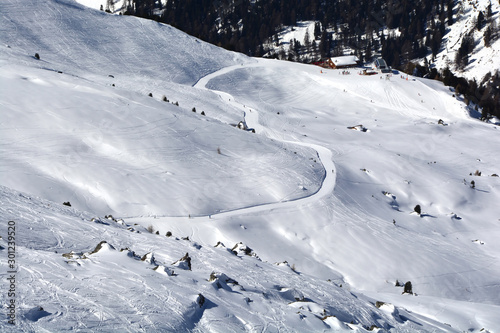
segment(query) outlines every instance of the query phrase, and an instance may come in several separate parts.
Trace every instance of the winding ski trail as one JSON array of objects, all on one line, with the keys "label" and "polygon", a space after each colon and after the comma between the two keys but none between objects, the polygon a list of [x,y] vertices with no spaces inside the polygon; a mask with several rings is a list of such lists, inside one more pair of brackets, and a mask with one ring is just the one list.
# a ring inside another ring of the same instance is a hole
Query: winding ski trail
[{"label": "winding ski trail", "polygon": [[[285,140],[275,131],[259,124],[259,114],[257,110],[251,109],[240,103],[229,93],[221,91],[210,89],[206,87],[210,80],[238,69],[266,66],[257,61],[249,64],[241,64],[222,68],[199,79],[192,87],[211,91],[219,96],[224,102],[236,108],[241,110],[245,121],[248,127],[255,129],[256,133],[262,133],[275,141],[308,147],[316,151],[319,160],[323,166],[324,170],[324,175],[319,189],[315,192],[306,196],[293,199],[259,204],[222,211],[207,215],[189,215],[189,222],[204,222],[267,211],[285,209],[303,205],[311,204],[332,193],[336,184],[336,167],[332,159],[333,153],[327,148],[320,145],[298,141]],[[143,222],[151,219],[156,222],[160,222],[164,220],[183,218],[179,216],[156,216],[152,217],[144,216],[126,217],[128,221]]]},{"label": "winding ski trail", "polygon": [[264,66],[258,61],[250,64],[244,64],[226,67],[203,77],[194,84],[195,88],[210,90],[218,94],[225,102],[242,111],[246,123],[250,128],[254,128],[257,133],[262,133],[276,141],[298,145],[314,149],[317,153],[317,155],[323,166],[325,173],[321,185],[318,190],[314,193],[304,197],[272,203],[267,203],[240,208],[221,212],[207,216],[194,217],[194,219],[219,218],[224,218],[239,215],[277,209],[282,209],[296,206],[298,204],[309,204],[317,201],[333,192],[336,182],[336,168],[332,158],[332,152],[327,148],[316,144],[297,141],[284,140],[276,133],[271,129],[261,126],[259,122],[259,114],[257,110],[251,110],[240,103],[238,103],[232,95],[226,92],[210,89],[206,87],[209,81],[217,77],[228,73],[234,70],[252,67],[259,67]]}]

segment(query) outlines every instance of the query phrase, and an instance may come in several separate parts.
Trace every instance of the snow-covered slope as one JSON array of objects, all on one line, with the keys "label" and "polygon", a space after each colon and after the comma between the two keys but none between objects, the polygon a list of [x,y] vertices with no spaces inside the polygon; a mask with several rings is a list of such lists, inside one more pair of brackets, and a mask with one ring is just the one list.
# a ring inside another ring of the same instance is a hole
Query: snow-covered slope
[{"label": "snow-covered slope", "polygon": [[[498,222],[500,218],[499,138],[498,127],[470,119],[463,103],[438,82],[413,78],[365,76],[286,62],[252,59],[202,43],[170,27],[132,17],[116,16],[85,8],[70,0],[8,1],[0,3],[1,169],[2,269],[7,257],[7,221],[16,222],[17,330],[30,331],[280,331],[367,330],[376,326],[382,331],[497,331],[500,325]],[[1,331],[10,327],[7,322],[9,297],[2,293]],[[414,295],[404,294],[396,282],[412,282]],[[240,120],[256,132],[235,128]],[[191,264],[181,259],[188,252]],[[421,215],[412,211],[420,204]]]},{"label": "snow-covered slope", "polygon": [[[30,332],[44,330],[63,332],[71,330],[137,332],[166,331],[172,332],[199,331],[224,332],[256,331],[322,331],[327,329],[364,331],[373,325],[387,329],[391,327],[414,327],[418,332],[433,327],[448,328],[432,320],[428,323],[420,316],[387,304],[375,307],[376,300],[362,295],[355,295],[333,282],[294,272],[288,263],[271,263],[260,260],[254,253],[244,254],[245,244],[238,244],[244,250],[232,249],[234,244],[202,245],[189,239],[184,235],[174,233],[171,237],[149,233],[145,228],[128,224],[120,220],[104,219],[90,221],[92,215],[35,198],[1,187],[2,205],[0,209],[3,218],[16,220],[19,269],[17,287],[17,313],[16,330]],[[9,328],[3,307],[1,318],[2,332]]]},{"label": "snow-covered slope", "polygon": [[[3,130],[5,170],[10,175],[3,184],[32,193],[37,193],[57,202],[70,201],[76,207],[101,213],[192,215],[236,208],[241,206],[295,198],[303,194],[302,185],[314,193],[324,172],[319,163],[296,171],[293,165],[302,158],[304,164],[315,155],[313,150],[299,149],[298,155],[265,139],[228,126],[243,120],[243,112],[222,103],[217,95],[190,88],[199,78],[226,65],[253,61],[247,58],[200,42],[170,27],[132,17],[113,16],[81,7],[75,12],[74,3],[61,4],[50,1],[46,3],[34,2],[31,7],[40,7],[36,26],[22,24],[25,13],[12,11],[5,23],[2,81],[4,110],[9,120]],[[26,145],[39,148],[37,154],[19,154]],[[93,24],[82,30],[81,16]],[[173,103],[178,102],[180,107],[161,101],[163,94]],[[258,153],[247,153],[248,149],[259,146]],[[33,58],[35,52],[41,56],[40,61]],[[259,181],[248,182],[250,176]],[[15,60],[6,64],[7,58]],[[21,164],[28,168],[17,168]]]}]

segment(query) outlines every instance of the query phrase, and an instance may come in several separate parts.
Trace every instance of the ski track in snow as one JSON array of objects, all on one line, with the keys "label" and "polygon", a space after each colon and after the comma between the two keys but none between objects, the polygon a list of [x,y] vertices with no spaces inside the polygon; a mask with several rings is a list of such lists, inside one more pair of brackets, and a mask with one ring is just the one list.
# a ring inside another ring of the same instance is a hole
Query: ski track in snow
[{"label": "ski track in snow", "polygon": [[205,220],[215,218],[225,218],[234,216],[278,209],[283,209],[302,204],[308,204],[316,201],[333,192],[336,182],[336,168],[332,158],[332,152],[327,148],[316,144],[285,140],[280,138],[276,133],[269,129],[264,127],[259,124],[259,115],[257,110],[250,110],[243,105],[237,102],[231,94],[222,91],[212,90],[206,87],[209,81],[217,77],[238,69],[264,66],[258,62],[254,63],[229,66],[207,75],[198,80],[192,87],[210,90],[219,95],[221,99],[242,111],[246,122],[249,128],[254,128],[256,132],[263,133],[274,140],[279,142],[298,145],[314,149],[317,153],[317,155],[323,166],[325,173],[320,187],[316,192],[304,197],[272,203],[267,203],[240,208],[217,213],[207,216],[197,216],[192,218],[195,220]]}]

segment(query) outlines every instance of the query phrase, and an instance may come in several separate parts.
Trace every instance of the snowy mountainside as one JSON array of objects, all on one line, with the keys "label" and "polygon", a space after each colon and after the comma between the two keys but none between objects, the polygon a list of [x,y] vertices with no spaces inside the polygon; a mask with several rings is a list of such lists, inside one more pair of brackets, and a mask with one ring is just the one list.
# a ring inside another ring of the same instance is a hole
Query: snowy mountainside
[{"label": "snowy mountainside", "polygon": [[[42,63],[39,67],[67,72],[68,68],[76,75],[81,67],[87,74],[94,73],[98,75],[119,73],[128,74],[130,80],[136,85],[143,85],[143,81],[160,77],[169,82],[192,84],[198,79],[216,69],[249,59],[238,54],[225,52],[221,49],[193,38],[169,26],[146,20],[109,14],[80,5],[72,1],[55,2],[48,0],[25,2],[23,6],[18,6],[13,2],[7,2],[1,6],[7,9],[11,8],[17,11],[13,16],[10,10],[5,13],[2,25],[2,42],[6,45],[11,45],[15,51],[19,52],[19,61],[27,62],[36,51],[40,54]],[[39,10],[34,18],[33,24],[26,24],[26,18],[31,16],[34,10]],[[53,60],[57,60],[58,68],[51,68]],[[80,20],[83,15],[88,21]],[[90,53],[94,58],[87,58]]]},{"label": "snowy mountainside", "polygon": [[[162,331],[178,332],[183,331],[288,331],[292,329],[301,331],[346,330],[364,331],[373,325],[388,329],[395,326],[417,327],[412,322],[424,322],[419,316],[389,304],[376,307],[373,299],[352,293],[331,282],[294,272],[288,263],[269,263],[234,249],[233,244],[201,245],[180,234],[169,237],[150,233],[143,227],[128,224],[122,220],[104,218],[92,220],[92,215],[1,187],[2,205],[0,209],[3,218],[15,220],[19,228],[18,234],[19,289],[17,330],[29,332],[42,329],[52,331],[69,331],[73,330],[139,332]],[[417,331],[425,331],[426,327],[447,327],[431,320],[429,326],[425,324]],[[2,330],[9,328],[2,312],[1,323]],[[180,260],[187,254],[191,261]]]},{"label": "snowy mountainside", "polygon": [[[284,146],[277,146],[264,138],[256,136],[210,118],[211,110],[206,110],[208,116],[152,98],[112,87],[93,86],[81,78],[38,69],[28,71],[14,66],[10,71],[3,71],[2,86],[6,87],[4,102],[8,125],[2,131],[4,136],[2,154],[5,164],[2,171],[11,175],[3,181],[8,186],[39,195],[57,202],[69,201],[75,207],[104,214],[165,215],[211,214],[219,210],[238,208],[242,206],[292,198],[303,195],[302,185],[313,191],[325,173],[318,163],[297,170],[289,167],[302,158],[304,164],[315,155],[313,150],[297,148],[295,154]],[[259,154],[245,152],[255,146],[259,146]],[[38,146],[36,154],[25,152]],[[255,182],[246,181],[250,177],[258,177]],[[266,184],[274,184],[270,193]],[[25,104],[16,102],[25,97]],[[248,160],[256,162],[249,165]]]},{"label": "snowy mountainside", "polygon": [[[17,62],[38,68],[27,73],[22,66],[2,71],[5,110],[13,120],[2,133],[7,136],[4,157],[12,168],[13,175],[3,184],[32,193],[42,190],[44,197],[57,202],[69,201],[80,208],[101,213],[122,213],[127,205],[127,214],[136,215],[147,214],[192,215],[213,213],[218,209],[231,209],[246,205],[294,198],[303,194],[300,185],[313,191],[324,173],[318,163],[298,172],[286,168],[297,160],[297,155],[283,147],[278,147],[267,140],[226,125],[244,120],[242,111],[221,104],[219,96],[187,88],[201,77],[225,65],[253,61],[243,56],[227,52],[196,40],[170,27],[132,17],[120,17],[106,14],[83,7],[78,8],[89,16],[86,22],[94,21],[91,30],[82,35],[80,20],[76,25],[71,2],[65,4],[33,2],[41,8],[37,24],[46,33],[34,38],[11,26],[22,26],[22,11],[5,20],[7,32],[3,35],[6,55]],[[38,155],[18,154],[18,144],[42,145]],[[244,154],[246,146],[261,146],[259,156]],[[315,156],[312,150],[298,149],[305,160]],[[48,129],[52,135],[30,139],[33,132],[41,133]],[[222,205],[212,202],[221,200],[225,195],[229,204]],[[246,181],[250,174],[263,183]],[[267,191],[266,183],[275,183],[271,193]],[[30,172],[16,166],[20,163],[29,166]],[[112,193],[117,184],[121,184],[120,194]],[[144,31],[152,38],[150,44],[144,40]],[[36,50],[42,55],[39,61],[33,58]],[[18,98],[27,98],[26,104],[18,104]],[[202,56],[198,60],[190,61],[197,52]],[[171,103],[160,101],[165,94]],[[58,13],[62,20],[54,19],[53,14]],[[249,158],[256,162],[247,168]],[[146,204],[137,198],[149,198]],[[188,191],[193,193],[179,201]],[[84,196],[74,195],[83,190]],[[170,105],[179,101],[180,107]],[[35,124],[25,129],[24,124]],[[274,162],[278,155],[281,163]],[[209,117],[200,115],[203,110]],[[180,86],[174,82],[188,83]],[[141,109],[151,110],[142,114]],[[295,173],[295,179],[287,178]],[[190,188],[184,188],[187,180]],[[91,48],[92,43],[100,47]],[[146,96],[151,92],[154,98]]]},{"label": "snowy mountainside", "polygon": [[[332,150],[336,169],[336,183],[333,197],[325,199],[331,206],[312,218],[305,212],[302,218],[312,225],[299,238],[305,239],[303,252],[314,251],[319,262],[331,261],[331,267],[341,271],[347,269],[344,275],[358,280],[355,284],[365,284],[365,271],[359,271],[359,267],[364,267],[375,275],[379,274],[380,288],[387,284],[383,277],[387,272],[387,267],[380,267],[380,262],[393,255],[398,267],[390,268],[401,273],[412,271],[424,281],[429,293],[460,299],[474,300],[476,296],[497,303],[497,297],[489,292],[489,285],[497,279],[492,275],[487,284],[476,284],[471,276],[450,275],[450,279],[419,275],[418,271],[429,269],[447,274],[461,271],[460,267],[474,265],[469,258],[477,256],[477,263],[486,260],[488,267],[499,249],[492,238],[495,233],[487,236],[491,245],[490,259],[482,258],[483,251],[476,252],[473,234],[477,234],[476,225],[462,222],[481,220],[481,226],[493,231],[498,225],[498,210],[494,207],[499,197],[496,158],[494,152],[500,145],[486,146],[481,144],[483,136],[498,136],[497,127],[483,124],[468,118],[464,105],[452,97],[450,91],[438,83],[415,79],[407,80],[395,77],[388,81],[375,76],[365,77],[354,74],[344,76],[338,71],[321,72],[313,66],[300,65],[301,72],[290,73],[284,65],[259,70],[252,68],[236,70],[212,80],[209,84],[212,89],[228,91],[244,103],[262,111],[259,121],[267,129],[279,129],[279,135],[286,139],[297,138],[307,142],[319,142]],[[441,245],[439,254],[430,255],[425,249],[419,249],[421,260],[404,261],[416,255],[414,246],[406,246],[421,237],[424,244],[428,236]],[[250,77],[249,71],[253,79],[250,84],[260,86],[259,99],[246,100],[246,81],[242,80],[238,87],[225,83],[238,81],[235,77]],[[452,289],[457,277],[476,289],[476,293],[465,296],[461,291]],[[329,237],[342,233],[342,240],[335,240],[345,252],[332,244],[332,253],[323,249]],[[349,242],[356,245],[358,265],[335,264],[336,260],[346,263],[353,258]],[[420,204],[424,210],[421,216],[411,214],[416,204]],[[361,234],[344,234],[345,228],[364,229]],[[486,178],[473,175],[477,169],[485,170]],[[370,239],[365,248],[360,248],[361,239]],[[471,181],[484,187],[471,190]],[[286,83],[279,86],[274,85],[275,80]],[[453,234],[462,236],[454,239],[447,238]],[[380,255],[379,260],[372,260],[375,254]],[[386,228],[393,228],[397,236],[391,232]],[[433,258],[429,262],[422,258]]]},{"label": "snowy mountainside", "polygon": [[[27,22],[25,2],[1,2],[0,47],[1,168],[0,213],[3,221],[15,221],[17,229],[17,330],[26,331],[268,331],[393,331],[496,332],[499,327],[499,233],[500,171],[498,126],[471,119],[463,101],[440,83],[395,73],[392,77],[357,75],[361,69],[349,69],[350,74],[301,64],[245,57],[205,44],[170,27],[132,17],[110,15],[64,0],[29,3],[39,19]],[[7,253],[6,226],[0,230],[2,266]],[[7,294],[2,294],[1,330],[6,330]],[[395,284],[412,281],[413,295]],[[144,31],[158,39],[157,43],[147,42]],[[241,120],[248,129],[236,128]]]},{"label": "snowy mountainside", "polygon": [[456,69],[455,62],[455,56],[461,46],[463,36],[473,31],[474,47],[472,53],[469,57],[469,63],[463,71],[459,71],[456,75],[465,76],[468,80],[476,79],[479,83],[487,73],[500,69],[500,40],[498,37],[488,48],[484,43],[484,36],[486,28],[489,23],[485,23],[481,30],[477,30],[477,19],[480,12],[486,15],[488,5],[491,5],[492,16],[489,20],[498,26],[500,19],[500,5],[499,1],[481,0],[473,1],[460,1],[456,2],[455,11],[455,22],[448,28],[443,40],[441,51],[437,54],[435,63],[438,68],[443,69],[447,67],[452,69]]}]

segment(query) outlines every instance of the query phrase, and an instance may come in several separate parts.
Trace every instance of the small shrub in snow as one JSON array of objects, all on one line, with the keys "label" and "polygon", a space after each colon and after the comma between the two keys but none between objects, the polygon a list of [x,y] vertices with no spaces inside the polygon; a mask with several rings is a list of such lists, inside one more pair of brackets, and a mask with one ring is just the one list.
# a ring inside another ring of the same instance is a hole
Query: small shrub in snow
[{"label": "small shrub in snow", "polygon": [[147,228],[147,231],[151,233],[155,233],[153,232],[155,231],[153,226],[151,225],[150,224]]},{"label": "small shrub in snow", "polygon": [[192,109],[193,110],[191,111],[196,113],[196,108],[194,106]]},{"label": "small shrub in snow", "polygon": [[476,170],[474,174],[474,176],[481,176],[481,172],[478,170]]},{"label": "small shrub in snow", "polygon": [[105,219],[112,220],[112,221],[117,222],[117,220],[111,215],[105,215]]},{"label": "small shrub in snow", "polygon": [[250,254],[254,251],[252,249],[245,245],[241,242],[236,244],[235,245],[232,249],[232,251],[236,253],[241,252],[242,252],[246,255],[252,255]]},{"label": "small shrub in snow", "polygon": [[166,237],[171,237],[172,236],[172,232],[168,231],[167,230]]},{"label": "small shrub in snow", "polygon": [[413,294],[412,287],[412,283],[409,281],[405,283],[404,288],[403,294],[407,293],[409,294]]},{"label": "small shrub in snow", "polygon": [[213,285],[218,289],[224,288],[227,289],[232,289],[226,285],[230,284],[234,286],[238,286],[239,284],[237,281],[229,277],[225,274],[224,273],[220,273],[212,272],[210,275],[208,282],[213,282]]},{"label": "small shrub in snow", "polygon": [[474,189],[475,187],[475,182],[473,179],[470,183],[470,187]]},{"label": "small shrub in snow", "polygon": [[221,154],[221,150],[219,146],[217,149],[217,153],[220,155]]},{"label": "small shrub in snow", "polygon": [[162,96],[162,101],[166,102],[170,102],[169,101],[165,95]]},{"label": "small shrub in snow", "polygon": [[122,252],[126,251],[127,256],[137,260],[141,259],[141,257],[137,255],[136,254],[135,252],[131,250],[127,247],[128,248],[124,248],[120,249],[120,252]]},{"label": "small shrub in snow", "polygon": [[63,205],[71,207],[71,205],[69,201],[67,202],[63,202]]},{"label": "small shrub in snow", "polygon": [[216,280],[217,280],[218,277],[216,273],[214,272],[213,271],[210,275],[209,280],[207,281],[212,282]]},{"label": "small shrub in snow", "polygon": [[141,261],[144,261],[151,264],[156,265],[157,265],[153,253],[149,252],[147,253],[141,257]]},{"label": "small shrub in snow", "polygon": [[196,302],[199,306],[201,308],[205,302],[205,298],[201,293],[199,294],[198,295]]},{"label": "small shrub in snow", "polygon": [[225,246],[222,242],[218,241],[216,245],[213,247],[225,247]]},{"label": "small shrub in snow", "polygon": [[188,253],[187,252],[183,258],[181,258],[181,261],[185,261],[186,262],[189,269],[190,271],[192,267],[191,264],[191,258],[190,258]]},{"label": "small shrub in snow", "polygon": [[205,116],[205,112],[203,111],[202,110],[201,115]]},{"label": "small shrub in snow", "polygon": [[40,57],[38,53],[37,54],[36,52],[34,57],[38,60],[40,59]]},{"label": "small shrub in snow", "polygon": [[385,304],[385,302],[377,301],[376,301],[375,305],[378,309],[379,308]]},{"label": "small shrub in snow", "polygon": [[64,253],[61,255],[65,258],[70,259],[87,259],[87,257],[81,252],[76,252],[72,251],[68,253]]},{"label": "small shrub in snow", "polygon": [[415,212],[419,215],[421,215],[421,209],[420,205],[416,205],[414,208],[414,212]]},{"label": "small shrub in snow", "polygon": [[346,128],[353,130],[357,130],[362,132],[366,132],[369,130],[361,124],[358,125],[354,126],[349,126]]},{"label": "small shrub in snow", "polygon": [[[290,267],[289,263],[285,260],[286,261],[280,262],[275,263],[275,265],[280,266],[285,266]],[[329,281],[331,281],[330,279]]]},{"label": "small shrub in snow", "polygon": [[230,251],[236,255],[245,255],[255,257],[260,260],[259,258],[253,250],[249,247],[241,242],[240,242],[236,244],[235,245]]},{"label": "small shrub in snow", "polygon": [[182,258],[172,264],[182,269],[192,270],[191,269],[191,259],[188,253],[186,253]]}]

